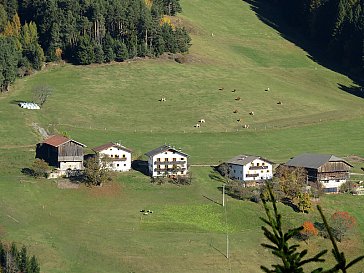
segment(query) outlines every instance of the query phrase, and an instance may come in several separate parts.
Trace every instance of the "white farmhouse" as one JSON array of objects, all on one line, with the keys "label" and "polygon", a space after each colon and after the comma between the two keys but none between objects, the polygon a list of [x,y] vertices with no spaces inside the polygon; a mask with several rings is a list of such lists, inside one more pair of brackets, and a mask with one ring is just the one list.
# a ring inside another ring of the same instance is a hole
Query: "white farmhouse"
[{"label": "white farmhouse", "polygon": [[152,177],[161,177],[166,176],[170,177],[179,176],[184,176],[188,174],[188,155],[180,150],[173,147],[169,145],[163,145],[155,149],[144,154],[148,157],[148,164],[149,172]]},{"label": "white farmhouse", "polygon": [[117,143],[110,142],[103,145],[96,147],[92,149],[100,158],[101,159],[107,157],[109,162],[108,166],[111,170],[120,172],[129,171],[131,168],[132,155],[132,151],[118,143]]},{"label": "white farmhouse", "polygon": [[265,180],[272,179],[273,175],[273,165],[274,163],[270,161],[259,156],[247,155],[239,155],[227,161],[229,177],[232,179],[242,181],[261,181]]}]

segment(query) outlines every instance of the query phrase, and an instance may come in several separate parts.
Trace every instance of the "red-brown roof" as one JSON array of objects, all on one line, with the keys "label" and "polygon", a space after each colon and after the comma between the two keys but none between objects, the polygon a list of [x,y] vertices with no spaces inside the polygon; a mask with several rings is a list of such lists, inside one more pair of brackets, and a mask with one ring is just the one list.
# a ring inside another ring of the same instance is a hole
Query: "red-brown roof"
[{"label": "red-brown roof", "polygon": [[92,150],[96,152],[100,152],[104,150],[112,147],[116,147],[123,150],[131,153],[133,151],[117,143],[110,142],[105,144],[104,144],[100,146],[93,148]]},{"label": "red-brown roof", "polygon": [[84,147],[86,147],[87,146],[83,144],[68,138],[64,136],[58,135],[53,135],[42,142],[45,144],[47,144],[54,147],[57,147],[70,141],[72,141]]},{"label": "red-brown roof", "polygon": [[59,135],[55,135],[51,136],[42,142],[51,146],[57,147],[69,141],[70,141],[70,139],[66,137]]}]

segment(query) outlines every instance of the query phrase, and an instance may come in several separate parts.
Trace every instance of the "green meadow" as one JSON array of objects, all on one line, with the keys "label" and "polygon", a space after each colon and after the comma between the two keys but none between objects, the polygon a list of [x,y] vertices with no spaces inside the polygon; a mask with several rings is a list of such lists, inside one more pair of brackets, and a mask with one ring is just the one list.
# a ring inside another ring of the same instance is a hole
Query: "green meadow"
[{"label": "green meadow", "polygon": [[[363,135],[364,131],[364,114],[363,99],[342,91],[339,85],[350,86],[354,83],[345,76],[317,64],[303,50],[284,38],[275,30],[262,22],[247,3],[239,0],[192,1],[182,0],[183,13],[177,17],[190,31],[192,38],[190,52],[181,64],[167,58],[136,60],[128,62],[86,66],[58,65],[50,66],[32,76],[17,80],[9,93],[0,95],[0,239],[29,246],[30,251],[38,256],[43,272],[260,272],[260,264],[268,265],[274,262],[272,255],[259,245],[264,241],[259,217],[263,215],[262,205],[227,198],[227,226],[221,200],[221,182],[210,167],[192,167],[193,181],[192,186],[152,185],[149,178],[136,171],[118,175],[116,182],[100,188],[59,189],[54,180],[35,180],[22,174],[21,169],[30,166],[34,158],[35,144],[42,139],[34,127],[35,123],[53,133],[67,132],[71,137],[91,148],[109,141],[119,141],[134,151],[134,158],[143,158],[144,153],[164,143],[175,145],[190,155],[190,162],[194,165],[216,164],[236,155],[244,153],[261,155],[277,163],[283,162],[302,152],[330,153],[343,157],[354,155],[364,157]],[[322,197],[321,204],[328,215],[337,210],[347,210],[357,218],[358,228],[339,246],[352,257],[363,253],[364,222],[363,197],[339,195]],[[53,93],[40,111],[23,110],[17,106],[17,101],[32,100],[32,89],[44,83],[52,87]],[[302,224],[304,220],[320,221],[317,212],[304,215],[295,213],[287,206],[280,206],[288,228]],[[316,237],[305,246],[313,253],[322,247],[330,247],[328,241]],[[230,259],[226,259],[226,231],[229,236]],[[151,209],[155,213],[145,216],[140,214],[140,209]],[[352,162],[357,173],[364,163]],[[202,118],[207,122],[199,128],[193,127]],[[362,263],[353,272],[363,268]],[[159,101],[164,96],[167,102]]]}]

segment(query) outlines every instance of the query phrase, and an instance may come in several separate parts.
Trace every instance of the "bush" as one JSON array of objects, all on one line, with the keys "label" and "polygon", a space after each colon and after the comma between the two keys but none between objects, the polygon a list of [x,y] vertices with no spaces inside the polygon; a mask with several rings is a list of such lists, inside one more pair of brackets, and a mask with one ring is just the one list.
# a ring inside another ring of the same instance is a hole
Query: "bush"
[{"label": "bush", "polygon": [[255,202],[260,202],[260,189],[256,187],[246,187],[244,183],[237,181],[230,181],[225,185],[226,192],[229,196],[242,200],[247,200]]},{"label": "bush", "polygon": [[47,178],[50,171],[50,167],[49,167],[48,163],[41,159],[36,159],[33,163],[31,167],[31,172],[30,174],[36,178]]},{"label": "bush", "polygon": [[334,238],[340,242],[347,233],[356,225],[356,221],[355,217],[351,216],[348,212],[344,212],[338,211],[333,214],[330,219],[330,225]]},{"label": "bush", "polygon": [[318,235],[318,231],[315,226],[311,221],[305,221],[302,226],[303,228],[300,232],[298,238],[302,240],[307,240],[311,237],[313,236],[317,236]]}]

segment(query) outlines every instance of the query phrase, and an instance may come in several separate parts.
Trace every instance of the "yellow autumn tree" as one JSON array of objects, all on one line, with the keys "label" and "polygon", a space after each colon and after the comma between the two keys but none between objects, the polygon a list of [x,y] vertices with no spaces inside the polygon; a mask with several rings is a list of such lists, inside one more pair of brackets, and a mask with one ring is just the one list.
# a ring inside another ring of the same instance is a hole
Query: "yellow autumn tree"
[{"label": "yellow autumn tree", "polygon": [[172,22],[171,21],[170,17],[165,15],[161,18],[160,23],[161,27],[162,25],[167,24],[173,28],[174,28],[174,26]]},{"label": "yellow autumn tree", "polygon": [[153,0],[145,0],[145,3],[148,8],[151,9],[153,2]]}]

